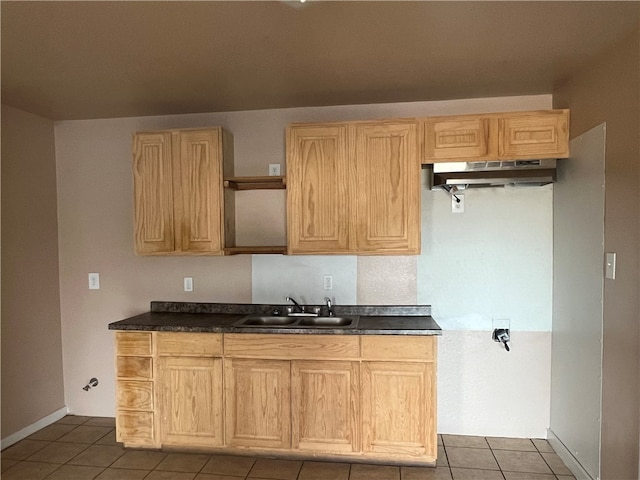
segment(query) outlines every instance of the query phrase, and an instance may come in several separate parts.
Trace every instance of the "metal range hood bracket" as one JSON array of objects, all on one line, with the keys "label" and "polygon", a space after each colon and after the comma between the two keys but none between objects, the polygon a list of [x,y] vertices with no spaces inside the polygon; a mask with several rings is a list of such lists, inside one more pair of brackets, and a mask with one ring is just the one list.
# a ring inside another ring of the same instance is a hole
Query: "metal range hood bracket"
[{"label": "metal range hood bracket", "polygon": [[463,162],[437,163],[433,165],[431,188],[443,188],[448,191],[454,186],[465,188],[512,186],[540,186],[556,182],[556,159],[551,159],[538,160],[499,162]]},{"label": "metal range hood bracket", "polygon": [[541,170],[531,170],[519,172],[515,176],[513,171],[471,172],[433,173],[433,187],[440,187],[446,185],[462,185],[470,187],[490,187],[510,185],[522,185],[539,186],[548,184],[556,181],[556,169],[543,169]]}]

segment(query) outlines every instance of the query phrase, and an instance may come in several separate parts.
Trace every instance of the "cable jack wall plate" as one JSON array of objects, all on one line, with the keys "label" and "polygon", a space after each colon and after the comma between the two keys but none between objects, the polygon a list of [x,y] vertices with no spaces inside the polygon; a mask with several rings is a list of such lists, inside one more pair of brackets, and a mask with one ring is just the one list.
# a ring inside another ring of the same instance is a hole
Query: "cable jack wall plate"
[{"label": "cable jack wall plate", "polygon": [[457,194],[451,194],[451,203],[452,213],[463,213],[464,211],[464,198],[465,198],[464,194],[455,193]]}]

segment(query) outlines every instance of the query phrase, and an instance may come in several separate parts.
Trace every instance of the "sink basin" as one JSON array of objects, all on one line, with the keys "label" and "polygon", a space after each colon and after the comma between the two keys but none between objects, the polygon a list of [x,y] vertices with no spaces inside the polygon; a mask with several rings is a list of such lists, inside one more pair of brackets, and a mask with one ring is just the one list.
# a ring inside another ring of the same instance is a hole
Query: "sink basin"
[{"label": "sink basin", "polygon": [[288,326],[294,324],[297,320],[294,318],[283,316],[257,316],[252,316],[246,317],[240,320],[236,325],[241,326]]},{"label": "sink basin", "polygon": [[359,316],[354,316],[343,317],[337,316],[314,316],[310,317],[280,316],[256,315],[250,315],[237,321],[233,326],[242,327],[259,327],[282,328],[355,328],[358,322]]},{"label": "sink basin", "polygon": [[354,327],[357,323],[358,317],[345,317],[329,316],[327,317],[310,317],[302,319],[298,322],[300,326],[316,327],[334,327],[332,328],[341,327],[343,328],[348,327]]}]

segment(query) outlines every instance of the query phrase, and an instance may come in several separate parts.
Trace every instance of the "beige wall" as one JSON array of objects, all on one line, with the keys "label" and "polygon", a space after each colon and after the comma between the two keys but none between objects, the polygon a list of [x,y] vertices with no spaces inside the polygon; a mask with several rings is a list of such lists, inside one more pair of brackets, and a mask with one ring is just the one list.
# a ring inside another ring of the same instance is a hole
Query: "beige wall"
[{"label": "beige wall", "polygon": [[[617,253],[618,263],[616,279],[604,281],[604,303],[602,381],[601,479],[638,479],[640,388],[639,364],[640,336],[638,321],[640,317],[639,300],[640,286],[639,282],[640,156],[639,138],[640,126],[639,34],[637,29],[634,34],[600,56],[590,65],[554,92],[554,107],[571,108],[571,134],[572,138],[601,123],[606,122],[605,197],[604,251]],[[574,405],[580,404],[581,399],[576,397]],[[580,330],[571,333],[579,335]]]},{"label": "beige wall", "polygon": [[54,126],[52,121],[2,105],[2,236],[1,240],[2,268],[2,352],[1,356],[2,374],[2,439],[28,426],[64,407],[59,287],[56,193],[56,178],[54,148]]}]

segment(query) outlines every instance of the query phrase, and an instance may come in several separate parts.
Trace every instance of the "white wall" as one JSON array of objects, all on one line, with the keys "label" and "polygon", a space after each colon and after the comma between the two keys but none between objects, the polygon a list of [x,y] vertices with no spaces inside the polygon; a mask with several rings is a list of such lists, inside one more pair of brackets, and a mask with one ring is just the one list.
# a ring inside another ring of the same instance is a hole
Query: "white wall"
[{"label": "white wall", "polygon": [[[326,294],[320,283],[325,272],[334,276],[335,289],[331,292],[337,303],[425,303],[434,305],[434,316],[447,330],[439,348],[440,369],[439,428],[444,433],[486,433],[508,436],[543,436],[548,424],[549,352],[551,265],[551,186],[523,191],[496,189],[467,194],[468,212],[452,218],[444,192],[429,192],[423,180],[423,255],[411,257],[286,257],[242,256],[218,258],[137,258],[133,252],[131,136],[136,130],[221,125],[235,134],[236,175],[265,175],[269,163],[285,163],[284,128],[291,122],[344,120],[439,115],[551,108],[550,95],[314,108],[64,122],[56,123],[60,233],[61,291],[66,403],[74,414],[114,415],[113,394],[114,385],[112,334],[106,327],[108,323],[148,309],[149,300],[219,301],[224,302],[276,301],[286,295],[298,296],[304,301],[320,301]],[[277,198],[272,202],[250,199],[237,202],[239,244],[249,240],[248,230],[284,244],[283,201]],[[490,339],[490,318],[496,316],[512,318],[514,333],[513,352],[508,354]],[[86,275],[92,270],[102,273],[100,291],[88,291]],[[87,393],[79,388],[92,376],[100,376],[102,386]],[[496,404],[516,421],[497,423],[493,411]],[[182,276],[194,276],[195,291],[189,294],[182,292]],[[505,380],[495,372],[502,368],[514,382],[514,390],[505,390]],[[474,246],[480,239],[484,245],[500,245],[487,251]],[[438,287],[443,284],[455,287],[447,293]],[[478,396],[478,378],[486,390]],[[472,294],[479,285],[484,289],[481,295]],[[466,336],[468,341],[456,342],[457,335]],[[450,279],[457,275],[461,281],[455,286]],[[451,226],[458,225],[454,242]],[[506,216],[504,225],[495,215]],[[532,365],[534,351],[540,359]],[[510,298],[505,305],[505,288]],[[449,261],[457,262],[452,271]]]},{"label": "white wall", "polygon": [[[432,314],[444,330],[439,349],[438,389],[439,417],[438,430],[443,433],[545,438],[549,419],[552,275],[552,217],[553,185],[540,187],[473,189],[465,191],[465,213],[452,213],[450,196],[442,191],[423,191],[423,223],[422,254],[418,260],[418,303],[432,304]],[[507,352],[491,338],[494,319],[508,319],[512,336],[511,351]]]}]

